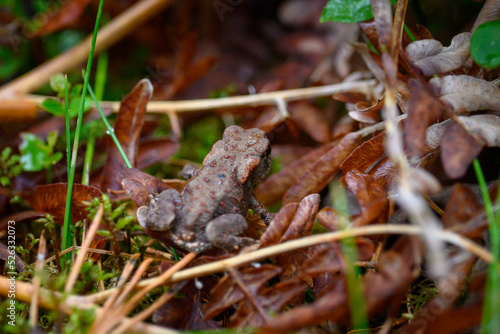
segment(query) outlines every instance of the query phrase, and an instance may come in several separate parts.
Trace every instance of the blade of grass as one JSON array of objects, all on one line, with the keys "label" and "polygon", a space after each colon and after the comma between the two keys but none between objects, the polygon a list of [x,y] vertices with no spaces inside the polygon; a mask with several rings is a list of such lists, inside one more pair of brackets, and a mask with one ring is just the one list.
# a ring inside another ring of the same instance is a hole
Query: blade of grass
[{"label": "blade of grass", "polygon": [[67,165],[67,174],[68,176],[70,171],[71,157],[71,153],[70,132],[70,127],[69,106],[69,101],[68,82],[67,73],[65,76],[65,84],[64,88],[65,92],[65,121],[66,139],[66,143]]},{"label": "blade of grass", "polygon": [[[499,215],[495,216],[493,207],[483,172],[477,159],[474,159],[473,164],[474,168],[482,194],[485,210],[489,224],[491,247],[491,251],[493,256],[493,260],[489,265],[482,316],[481,327],[481,334],[495,334],[500,332],[500,317],[497,316],[500,314],[500,275],[497,269],[498,268],[500,252],[500,224]],[[500,191],[497,197],[497,203],[500,203]]]},{"label": "blade of grass", "polygon": [[99,104],[99,102],[96,97],[90,85],[88,87],[89,92],[94,103],[97,109],[100,114],[103,121],[107,129],[107,135],[108,133],[111,137],[122,157],[125,163],[128,168],[132,168],[132,166],[116,136],[114,132],[114,130],[109,123],[106,117]]},{"label": "blade of grass", "polygon": [[[93,123],[93,125],[90,129],[89,137],[87,143],[82,175],[82,184],[88,185],[90,180],[90,175],[92,167],[92,162],[94,154],[95,149],[96,131],[96,123]],[[98,56],[97,63],[95,79],[96,93],[97,100],[102,100],[107,75],[108,57],[108,52],[104,52]]]},{"label": "blade of grass", "polygon": [[[104,0],[100,0],[93,34],[92,41],[87,63],[86,73],[84,81],[77,120],[73,145],[73,149],[71,157],[70,173],[68,175],[68,185],[65,215],[63,229],[62,246],[61,250],[64,250],[71,245],[71,235],[70,231],[71,217],[71,213],[68,209],[71,204],[72,193],[75,174],[76,164],[82,121],[85,99],[87,92],[92,64],[92,61],[95,48],[96,40],[102,13],[103,4]],[[63,267],[64,269],[65,259],[69,259],[69,254],[63,258]]]},{"label": "blade of grass", "polygon": [[106,83],[107,76],[108,60],[108,52],[104,52],[99,55],[97,62],[95,81],[95,95],[100,102],[103,98],[104,91]]},{"label": "blade of grass", "polygon": [[[358,261],[358,255],[355,240],[353,237],[341,239],[340,243],[342,251],[342,256],[345,266],[345,272],[350,311],[351,313],[352,325],[355,330],[360,330],[369,328],[363,285],[360,268],[354,264]],[[352,227],[349,218],[349,210],[346,195],[344,189],[339,182],[334,181],[330,185],[330,191],[332,195],[332,204],[339,214],[338,218],[343,220],[342,230],[348,230]]]}]

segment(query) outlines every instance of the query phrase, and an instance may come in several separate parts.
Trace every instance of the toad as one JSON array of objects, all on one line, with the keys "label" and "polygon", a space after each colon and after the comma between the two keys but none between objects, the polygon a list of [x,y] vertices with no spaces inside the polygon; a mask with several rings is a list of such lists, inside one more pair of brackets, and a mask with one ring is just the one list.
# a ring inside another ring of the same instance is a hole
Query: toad
[{"label": "toad", "polygon": [[188,182],[181,193],[173,189],[167,189],[152,198],[149,205],[140,207],[137,214],[140,225],[151,234],[163,234],[175,244],[185,250],[198,253],[216,247],[229,251],[236,251],[256,243],[255,239],[238,236],[247,229],[246,214],[251,207],[268,225],[273,217],[256,198],[252,188],[265,177],[270,167],[270,144],[264,131],[257,129],[246,130],[238,126],[230,126],[224,132],[222,139],[214,144],[211,151],[205,158],[201,169],[185,168],[182,173],[188,177]]}]

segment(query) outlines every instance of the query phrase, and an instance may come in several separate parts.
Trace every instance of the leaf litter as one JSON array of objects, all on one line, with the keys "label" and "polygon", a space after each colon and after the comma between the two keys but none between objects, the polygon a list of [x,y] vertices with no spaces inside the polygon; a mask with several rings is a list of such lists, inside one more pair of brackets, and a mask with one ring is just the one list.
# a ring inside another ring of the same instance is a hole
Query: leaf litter
[{"label": "leaf litter", "polygon": [[[284,333],[292,331],[346,332],[354,330],[347,265],[359,268],[360,289],[371,330],[382,328],[384,332],[462,332],[479,329],[486,284],[484,258],[488,258],[489,234],[484,204],[470,165],[476,157],[484,168],[492,201],[497,204],[500,136],[500,91],[497,72],[481,68],[470,59],[470,33],[458,28],[447,47],[422,24],[401,32],[404,13],[393,15],[388,1],[372,0],[374,20],[348,26],[319,22],[323,5],[319,1],[285,0],[275,9],[262,4],[215,1],[220,11],[193,1],[180,2],[160,14],[165,20],[152,19],[110,50],[109,85],[122,81],[119,93],[121,104],[113,118],[114,131],[133,168],[126,168],[118,149],[110,139],[97,135],[90,185],[75,184],[72,200],[72,226],[79,246],[83,243],[82,233],[102,203],[104,212],[99,235],[93,239],[88,257],[99,264],[87,263],[75,288],[57,307],[70,315],[80,316],[84,306],[102,304],[98,321],[83,326],[81,332],[199,330],[251,327],[261,333]],[[255,196],[275,214],[267,226],[255,212],[245,212],[248,229],[242,234],[256,242],[238,254],[214,248],[196,256],[179,248],[163,233],[145,235],[135,219],[137,207],[148,206],[155,196],[168,189],[182,190],[187,182],[177,177],[182,167],[207,154],[213,143],[221,138],[223,128],[235,123],[265,130],[272,145],[273,171],[255,189]],[[43,275],[61,276],[56,232],[63,220],[67,188],[64,137],[53,145],[58,154],[38,170],[14,173],[7,153],[1,155],[0,230],[8,236],[9,220],[18,222],[16,237],[20,244],[13,265],[31,290],[36,250],[41,233],[53,237]],[[95,5],[93,1],[69,0],[49,14],[52,19],[39,27],[29,43],[41,36],[48,38],[67,27],[87,30]],[[210,95],[221,97],[253,93],[256,104],[215,107],[205,112],[169,110],[148,110],[156,100],[177,100],[178,106]],[[65,132],[62,117],[50,116],[8,130],[0,136],[3,146],[22,156],[20,132],[28,133],[42,143],[52,131]],[[290,101],[278,98],[263,106],[260,93],[307,88],[363,81],[368,78],[377,80],[369,89],[353,89]],[[323,234],[353,232],[365,227],[380,228],[379,235],[351,237],[358,257],[352,264],[344,262],[342,242],[332,240],[302,247],[300,243]],[[41,308],[55,309],[46,296],[57,293],[56,283],[44,282],[39,290]],[[338,177],[345,189],[348,213],[338,206],[332,187]],[[208,116],[214,117],[197,141],[187,139],[190,128],[205,121]],[[413,225],[420,232],[407,237],[402,227],[398,235],[385,236],[384,228]],[[124,61],[139,44],[148,49],[148,54],[133,60],[134,66]],[[131,0],[106,6],[112,17],[132,5]],[[4,238],[0,244],[0,261],[9,262],[9,245]],[[146,69],[132,81],[119,75],[136,67]],[[261,14],[276,10],[276,14],[258,23],[251,18],[252,10]],[[463,243],[446,244],[442,241],[450,234]],[[96,120],[94,108],[85,115],[84,123]],[[31,308],[33,300],[21,296],[18,301]],[[106,325],[102,318],[111,313],[113,320]],[[370,40],[372,49],[356,42]],[[113,109],[103,102],[108,117]],[[77,172],[85,162],[77,158]],[[490,11],[492,1],[487,1],[484,7]],[[105,92],[108,100],[115,92]]]}]

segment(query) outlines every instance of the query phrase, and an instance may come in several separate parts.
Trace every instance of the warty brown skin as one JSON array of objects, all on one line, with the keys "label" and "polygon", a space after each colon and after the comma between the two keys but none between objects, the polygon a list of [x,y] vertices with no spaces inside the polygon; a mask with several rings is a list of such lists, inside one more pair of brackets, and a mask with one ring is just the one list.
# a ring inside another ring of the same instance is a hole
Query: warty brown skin
[{"label": "warty brown skin", "polygon": [[192,252],[201,252],[216,247],[229,251],[235,251],[258,242],[254,239],[237,236],[246,230],[247,226],[245,216],[249,208],[253,209],[268,225],[273,217],[258,201],[253,193],[253,186],[265,177],[270,167],[270,144],[264,131],[257,129],[245,130],[238,126],[231,126],[225,130],[222,140],[216,142],[204,160],[202,168],[197,171],[188,166],[184,174],[190,177],[189,182],[180,194],[174,189],[165,190],[151,200],[149,207],[140,207],[137,214],[140,225],[148,232],[156,235],[160,232],[166,234],[166,237],[179,247]]}]

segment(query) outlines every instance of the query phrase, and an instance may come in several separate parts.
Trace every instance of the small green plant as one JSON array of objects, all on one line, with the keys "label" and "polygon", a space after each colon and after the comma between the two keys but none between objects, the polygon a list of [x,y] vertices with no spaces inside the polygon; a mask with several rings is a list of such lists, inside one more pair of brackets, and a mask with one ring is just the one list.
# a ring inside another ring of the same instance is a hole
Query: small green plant
[{"label": "small green plant", "polygon": [[10,185],[12,180],[21,173],[23,169],[20,161],[21,157],[16,154],[12,154],[12,148],[6,147],[2,152],[0,156],[0,185],[6,187]]},{"label": "small green plant", "polygon": [[[113,209],[110,197],[104,194],[102,197],[102,202],[104,210],[103,215],[103,221],[113,228],[110,230],[101,230],[97,233],[103,236],[111,236],[113,233],[129,228],[135,219],[134,216],[128,215],[126,213],[128,202],[123,203]],[[98,198],[94,198],[89,204],[87,210],[89,213],[89,218],[93,218],[96,214],[101,202]]]},{"label": "small green plant", "polygon": [[[323,11],[320,21],[322,22],[326,22],[330,21],[348,23],[355,23],[365,21],[371,19],[373,15],[370,3],[370,0],[329,0]],[[393,4],[397,1],[391,0],[391,4]]]},{"label": "small green plant", "polygon": [[[69,91],[69,115],[71,119],[78,115],[79,106],[81,101],[81,94],[83,86],[80,84],[76,84]],[[65,112],[64,102],[55,99],[49,98],[40,103],[41,108],[55,116],[64,116]],[[50,86],[60,99],[65,98],[65,76],[61,73],[57,73],[50,78]],[[91,98],[85,97],[84,112],[90,110],[92,103]],[[72,86],[68,83],[68,89]]]},{"label": "small green plant", "polygon": [[54,152],[54,148],[56,144],[58,136],[58,131],[53,131],[47,135],[46,143],[37,136],[31,133],[21,133],[22,142],[19,147],[21,154],[20,161],[23,171],[34,172],[45,170],[47,178],[47,183],[51,183],[51,179],[52,165],[56,164],[64,155],[60,152]]},{"label": "small green plant", "polygon": [[[485,293],[481,325],[481,334],[495,334],[500,332],[500,319],[497,314],[500,314],[500,275],[498,271],[498,267],[500,263],[500,213],[495,214],[495,210],[492,203],[484,175],[480,166],[479,162],[476,158],[473,162],[475,172],[484,202],[484,206],[489,225],[490,238],[491,242],[491,252],[493,256],[492,262],[489,265]],[[500,206],[500,188],[497,195],[497,206]]]},{"label": "small green plant", "polygon": [[236,84],[232,83],[224,87],[217,89],[214,90],[209,93],[209,98],[219,98],[228,97],[236,93],[237,92],[237,88]]},{"label": "small green plant", "polygon": [[29,256],[30,252],[34,246],[38,243],[40,239],[39,238],[35,238],[33,234],[29,233],[28,233],[25,238],[24,247],[21,245],[16,247],[16,253],[19,254],[26,264],[31,262]]}]

